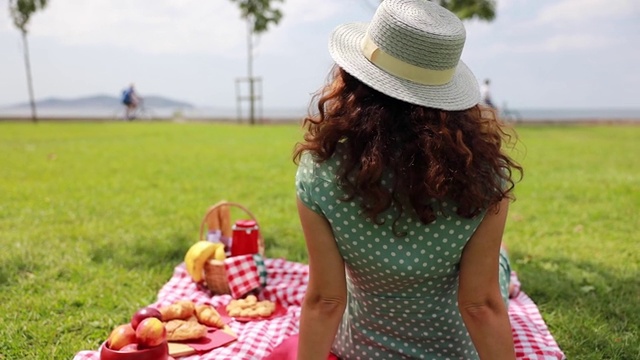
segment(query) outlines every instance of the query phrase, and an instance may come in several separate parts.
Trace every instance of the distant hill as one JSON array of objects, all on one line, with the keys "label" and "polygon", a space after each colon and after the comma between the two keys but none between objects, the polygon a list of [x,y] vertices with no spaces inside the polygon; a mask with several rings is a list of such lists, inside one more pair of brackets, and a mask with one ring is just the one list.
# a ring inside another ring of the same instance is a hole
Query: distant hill
[{"label": "distant hill", "polygon": [[[63,108],[111,108],[120,106],[120,97],[105,95],[95,95],[91,96],[70,99],[54,98],[47,98],[36,101],[37,108],[46,108],[50,109]],[[195,108],[192,104],[159,96],[143,96],[145,106],[149,108],[175,108],[188,109]],[[19,104],[10,105],[4,108],[13,109],[28,108],[30,103],[21,103]]]}]

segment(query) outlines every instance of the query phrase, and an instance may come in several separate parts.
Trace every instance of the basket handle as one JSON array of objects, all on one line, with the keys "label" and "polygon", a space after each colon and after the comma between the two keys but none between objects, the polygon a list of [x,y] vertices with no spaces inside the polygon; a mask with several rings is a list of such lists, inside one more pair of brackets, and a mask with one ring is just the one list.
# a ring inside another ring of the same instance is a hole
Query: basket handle
[{"label": "basket handle", "polygon": [[205,241],[205,229],[208,218],[215,210],[223,206],[231,206],[239,208],[245,212],[250,218],[258,224],[258,222],[256,218],[252,212],[242,205],[237,203],[225,201],[223,200],[211,206],[207,211],[204,216],[200,226],[200,239]]}]

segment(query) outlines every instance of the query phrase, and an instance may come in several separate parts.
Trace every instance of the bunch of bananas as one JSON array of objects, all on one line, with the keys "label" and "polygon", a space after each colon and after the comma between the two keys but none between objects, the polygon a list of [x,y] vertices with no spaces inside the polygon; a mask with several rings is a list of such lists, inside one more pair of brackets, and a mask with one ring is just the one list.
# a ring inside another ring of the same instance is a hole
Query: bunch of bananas
[{"label": "bunch of bananas", "polygon": [[223,261],[226,257],[224,246],[225,244],[201,240],[191,246],[185,255],[185,259],[186,270],[194,282],[201,282],[204,278],[204,274],[203,269],[206,261],[212,258],[218,260]]}]

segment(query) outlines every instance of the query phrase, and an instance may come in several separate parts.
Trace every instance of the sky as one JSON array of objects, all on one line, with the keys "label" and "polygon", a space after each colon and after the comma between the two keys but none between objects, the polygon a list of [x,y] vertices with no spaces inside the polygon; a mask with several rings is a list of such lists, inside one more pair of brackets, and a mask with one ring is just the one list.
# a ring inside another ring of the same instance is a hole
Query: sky
[{"label": "sky", "polygon": [[[228,0],[50,0],[46,9],[34,15],[29,25],[29,45],[36,98],[71,98],[101,94],[117,96],[131,82],[142,95],[158,95],[188,102],[201,107],[234,108],[236,104],[236,79],[247,76],[247,27],[236,5]],[[494,101],[499,105],[511,108],[640,108],[640,0],[497,0],[497,17],[493,22],[465,21],[468,38],[461,58],[473,71],[479,82],[486,78],[491,78]],[[297,109],[307,107],[313,94],[322,86],[332,65],[327,46],[330,32],[341,23],[369,21],[374,13],[376,0],[286,0],[280,6],[285,16],[280,23],[258,38],[254,51],[254,75],[262,78],[263,108]],[[12,24],[8,11],[8,0],[0,0],[0,106],[29,101],[20,33]],[[246,88],[241,88],[242,95],[246,95]]]}]

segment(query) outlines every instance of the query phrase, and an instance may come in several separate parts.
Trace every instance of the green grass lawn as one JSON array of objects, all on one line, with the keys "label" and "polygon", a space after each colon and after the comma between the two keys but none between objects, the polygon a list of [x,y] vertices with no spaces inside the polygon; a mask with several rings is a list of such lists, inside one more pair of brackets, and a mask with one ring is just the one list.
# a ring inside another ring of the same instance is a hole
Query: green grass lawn
[{"label": "green grass lawn", "polygon": [[[208,206],[222,199],[237,201],[251,209],[258,218],[268,247],[267,255],[305,262],[305,250],[296,214],[293,182],[296,169],[290,158],[293,146],[302,134],[298,125],[249,126],[213,124],[131,123],[64,123],[0,123],[0,325],[0,359],[69,359],[80,350],[96,349],[116,325],[128,321],[135,309],[155,301],[158,289],[167,281],[191,244],[198,239],[200,220]],[[639,359],[640,351],[640,126],[521,126],[517,129],[521,140],[513,155],[525,166],[525,179],[517,186],[517,200],[511,207],[505,238],[511,250],[514,269],[518,272],[525,291],[536,301],[555,338],[570,359]]]}]

